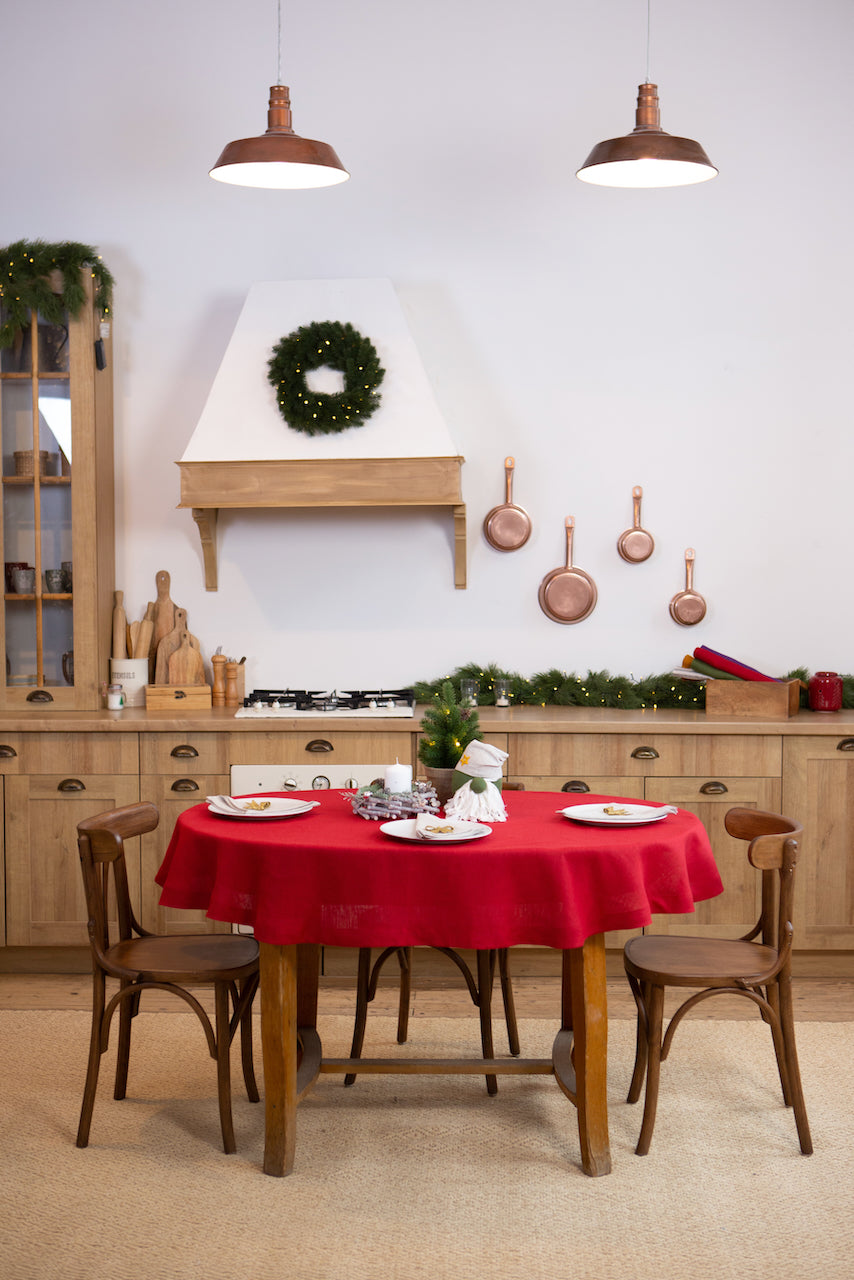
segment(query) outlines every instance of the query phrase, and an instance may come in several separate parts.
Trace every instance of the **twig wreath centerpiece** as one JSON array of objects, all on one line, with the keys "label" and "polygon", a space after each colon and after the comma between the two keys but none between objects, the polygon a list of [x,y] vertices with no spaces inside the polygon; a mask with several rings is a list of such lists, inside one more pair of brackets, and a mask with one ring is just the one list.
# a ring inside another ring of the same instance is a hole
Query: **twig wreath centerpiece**
[{"label": "twig wreath centerpiece", "polygon": [[[80,274],[87,268],[95,282],[97,304],[103,319],[109,315],[112,303],[113,277],[94,248],[77,242],[47,243],[41,240],[31,241],[21,240],[0,249],[0,303],[2,307],[2,322],[0,326],[0,349],[13,346],[17,336],[29,323],[31,313],[38,314],[49,324],[62,324],[66,313],[75,317],[85,305],[86,297]],[[55,294],[49,278],[55,270],[62,273],[61,293]]]},{"label": "twig wreath centerpiece", "polygon": [[[364,423],[379,406],[381,397],[377,390],[385,375],[374,345],[349,323],[326,321],[302,326],[279,341],[268,364],[268,379],[275,389],[280,412],[290,427],[310,435],[338,433]],[[336,394],[312,391],[307,383],[307,372],[327,365],[344,375],[344,390]]]}]

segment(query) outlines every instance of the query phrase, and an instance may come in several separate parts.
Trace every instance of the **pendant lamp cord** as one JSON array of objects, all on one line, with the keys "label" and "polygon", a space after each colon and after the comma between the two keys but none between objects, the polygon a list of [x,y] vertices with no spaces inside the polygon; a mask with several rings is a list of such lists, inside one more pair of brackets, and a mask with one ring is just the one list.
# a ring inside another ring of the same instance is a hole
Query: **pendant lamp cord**
[{"label": "pendant lamp cord", "polygon": [[650,84],[650,37],[651,15],[651,0],[647,0],[647,31],[646,54],[646,82]]},{"label": "pendant lamp cord", "polygon": [[277,41],[277,85],[282,85],[282,74],[281,70],[282,54],[282,32],[281,9],[281,0],[278,0],[278,18]]}]

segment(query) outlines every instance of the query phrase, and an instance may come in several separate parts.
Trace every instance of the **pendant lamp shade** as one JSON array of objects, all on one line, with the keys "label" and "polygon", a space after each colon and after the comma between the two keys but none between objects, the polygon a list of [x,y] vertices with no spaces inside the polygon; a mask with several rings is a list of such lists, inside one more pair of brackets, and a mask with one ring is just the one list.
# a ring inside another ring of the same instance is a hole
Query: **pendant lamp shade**
[{"label": "pendant lamp shade", "polygon": [[629,135],[604,141],[595,146],[576,175],[582,181],[595,185],[629,188],[678,186],[700,183],[714,178],[719,173],[699,143],[689,139],[671,135],[661,129],[657,85],[647,82],[639,86],[635,128]]},{"label": "pendant lamp shade", "polygon": [[325,143],[296,136],[292,127],[289,92],[286,86],[278,84],[270,88],[267,131],[260,136],[233,141],[225,147],[210,173],[211,178],[229,184],[274,189],[299,189],[330,186],[346,181],[350,176],[332,147]]}]

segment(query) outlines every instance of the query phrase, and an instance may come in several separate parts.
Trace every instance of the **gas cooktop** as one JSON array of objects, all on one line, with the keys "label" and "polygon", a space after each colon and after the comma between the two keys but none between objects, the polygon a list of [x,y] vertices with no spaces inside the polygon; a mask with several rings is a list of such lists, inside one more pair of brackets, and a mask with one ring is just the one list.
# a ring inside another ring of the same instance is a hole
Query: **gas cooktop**
[{"label": "gas cooktop", "polygon": [[276,689],[257,689],[244,699],[244,706],[236,712],[236,717],[279,717],[283,718],[340,715],[351,717],[385,717],[404,718],[414,716],[415,698],[412,689],[360,691],[323,691]]}]

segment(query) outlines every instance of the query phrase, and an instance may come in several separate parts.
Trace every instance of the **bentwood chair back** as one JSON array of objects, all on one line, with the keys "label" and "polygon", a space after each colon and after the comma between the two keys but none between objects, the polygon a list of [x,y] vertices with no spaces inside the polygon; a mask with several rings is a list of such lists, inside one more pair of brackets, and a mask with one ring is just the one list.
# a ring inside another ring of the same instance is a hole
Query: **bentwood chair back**
[{"label": "bentwood chair back", "polygon": [[[752,1001],[771,1030],[785,1105],[792,1106],[802,1153],[809,1156],[813,1150],[801,1083],[795,1040],[791,983],[794,878],[802,825],[778,814],[736,807],[727,812],[724,823],[729,834],[748,843],[747,860],[761,873],[761,911],[755,927],[741,939],[647,935],[630,939],[624,949],[625,970],[638,1008],[636,1061],[627,1101],[637,1102],[646,1073],[646,1090],[643,1120],[636,1153],[648,1154],[656,1115],[661,1061],[667,1058],[676,1030],[684,1015],[707,998],[722,994],[736,994]],[[664,991],[668,987],[698,989],[678,1006],[662,1036]]]},{"label": "bentwood chair back", "polygon": [[[141,802],[99,814],[78,824],[78,845],[88,913],[88,927],[93,970],[93,1009],[88,1065],[76,1146],[87,1147],[101,1059],[108,1046],[112,1016],[119,1009],[119,1034],[114,1097],[122,1100],[126,1095],[132,1025],[144,989],[168,990],[186,1002],[201,1021],[211,1058],[217,1062],[218,1099],[223,1146],[227,1154],[236,1151],[231,1106],[230,1045],[240,1027],[244,1081],[250,1102],[260,1100],[253,1070],[251,1027],[252,1004],[258,985],[258,945],[254,938],[238,934],[174,936],[164,937],[150,934],[136,921],[130,898],[123,842],[156,829],[160,817],[154,804]],[[207,986],[214,991],[215,1026],[188,986]],[[117,980],[119,987],[107,1002],[106,978]],[[111,936],[110,905],[118,918],[115,936]]]}]

